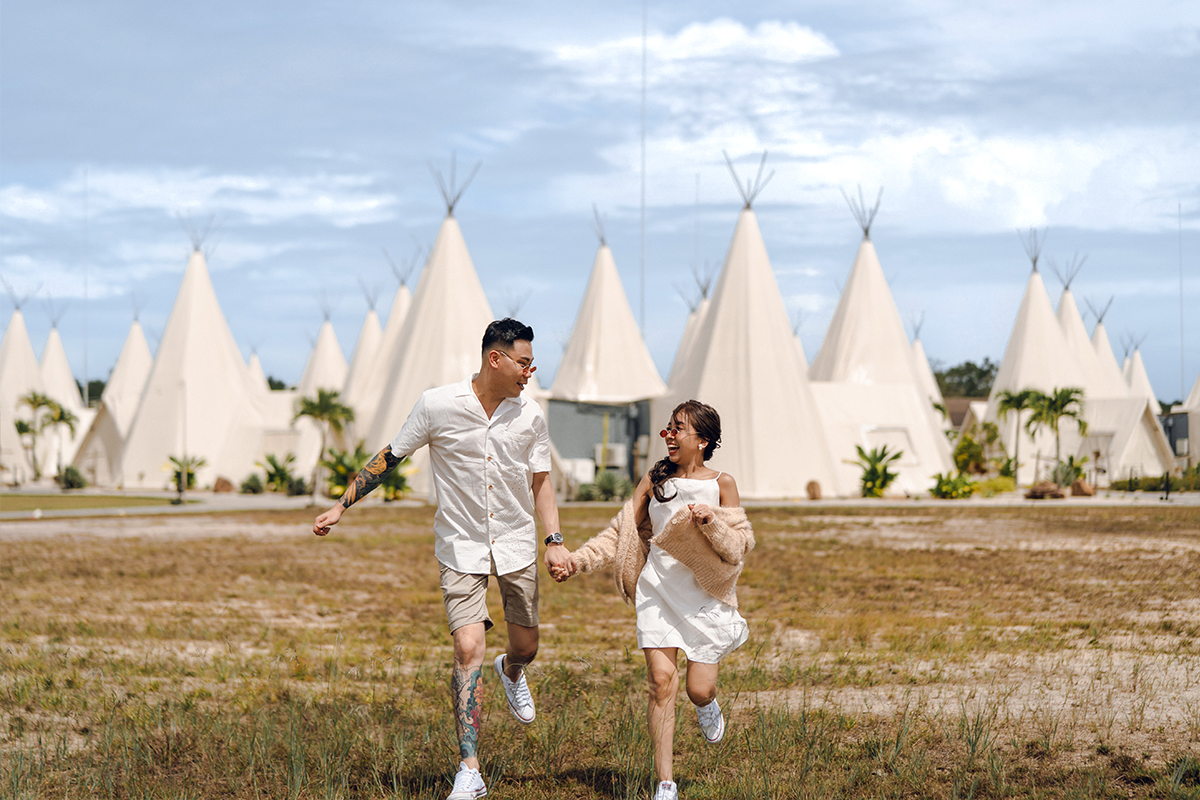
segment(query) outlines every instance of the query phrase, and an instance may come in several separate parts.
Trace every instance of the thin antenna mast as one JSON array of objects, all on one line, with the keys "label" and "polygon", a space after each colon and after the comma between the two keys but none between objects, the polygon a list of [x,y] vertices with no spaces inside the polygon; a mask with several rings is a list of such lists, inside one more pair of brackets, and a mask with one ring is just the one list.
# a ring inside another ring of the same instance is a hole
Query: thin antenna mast
[{"label": "thin antenna mast", "polygon": [[84,373],[83,390],[84,408],[90,407],[88,364],[88,304],[89,296],[88,287],[90,252],[89,241],[88,171],[85,165],[84,170],[84,297],[83,321],[84,329],[83,372]]},{"label": "thin antenna mast", "polygon": [[647,53],[648,31],[648,0],[642,0],[642,52],[641,75],[641,135],[640,158],[640,278],[639,319],[640,333],[645,337],[645,250],[646,228],[646,117],[647,95]]},{"label": "thin antenna mast", "polygon": [[1186,388],[1185,365],[1184,313],[1183,284],[1182,223],[1182,209],[1181,202],[1178,202],[1178,235],[1180,292],[1179,296],[1180,308],[1180,362],[1181,366],[1180,379],[1181,383],[1180,398],[1186,401],[1187,395]]}]

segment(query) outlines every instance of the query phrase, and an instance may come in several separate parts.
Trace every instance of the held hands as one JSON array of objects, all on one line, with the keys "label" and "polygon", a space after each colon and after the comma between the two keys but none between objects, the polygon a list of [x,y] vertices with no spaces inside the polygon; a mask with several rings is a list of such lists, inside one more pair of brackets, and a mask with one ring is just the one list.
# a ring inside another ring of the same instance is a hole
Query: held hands
[{"label": "held hands", "polygon": [[316,518],[313,528],[314,535],[323,536],[329,533],[332,526],[338,523],[345,509],[339,502],[331,508]]},{"label": "held hands", "polygon": [[551,545],[546,549],[545,561],[548,572],[556,582],[563,582],[578,572],[578,566],[569,550],[564,545]]},{"label": "held hands", "polygon": [[706,504],[700,503],[698,504],[689,504],[688,507],[691,513],[691,518],[694,524],[701,526],[712,522],[715,516],[713,510]]}]

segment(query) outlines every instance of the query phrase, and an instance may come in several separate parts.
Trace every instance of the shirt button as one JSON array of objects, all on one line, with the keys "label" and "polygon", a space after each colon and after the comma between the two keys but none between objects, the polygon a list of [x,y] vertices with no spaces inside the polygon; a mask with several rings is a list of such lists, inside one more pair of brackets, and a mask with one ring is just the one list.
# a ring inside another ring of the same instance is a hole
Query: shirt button
[{"label": "shirt button", "polygon": [[492,457],[488,456],[487,459],[488,462],[492,461]]},{"label": "shirt button", "polygon": [[490,490],[494,488],[493,487],[492,485],[488,485],[488,489]]},{"label": "shirt button", "polygon": [[489,513],[489,517],[494,517],[494,513]]}]

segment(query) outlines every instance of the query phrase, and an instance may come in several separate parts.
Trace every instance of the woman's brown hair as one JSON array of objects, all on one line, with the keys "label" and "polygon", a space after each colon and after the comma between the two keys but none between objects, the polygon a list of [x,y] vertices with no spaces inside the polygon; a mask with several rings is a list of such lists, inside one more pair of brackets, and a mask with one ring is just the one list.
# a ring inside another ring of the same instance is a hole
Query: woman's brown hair
[{"label": "woman's brown hair", "polygon": [[[673,411],[671,417],[672,423],[681,412],[697,434],[708,443],[701,454],[704,461],[709,460],[720,445],[721,431],[720,416],[714,408],[693,399],[679,404]],[[666,481],[674,475],[677,465],[670,461],[669,457],[665,457],[653,465],[649,472],[654,497],[661,503],[671,499],[676,495],[664,496],[662,488]]]}]

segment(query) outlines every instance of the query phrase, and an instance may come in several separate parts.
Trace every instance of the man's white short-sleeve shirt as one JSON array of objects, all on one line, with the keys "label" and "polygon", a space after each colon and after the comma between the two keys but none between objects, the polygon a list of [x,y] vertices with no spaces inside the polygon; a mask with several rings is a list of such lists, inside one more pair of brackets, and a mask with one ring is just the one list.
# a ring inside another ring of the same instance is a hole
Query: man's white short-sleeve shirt
[{"label": "man's white short-sleeve shirt", "polygon": [[489,420],[472,387],[472,379],[424,391],[403,426],[390,445],[393,455],[401,459],[427,444],[438,507],[435,518],[435,554],[440,563],[460,573],[490,574],[493,559],[498,574],[506,574],[526,567],[538,558],[538,542],[532,486],[533,473],[550,471],[550,447],[547,423],[538,404],[522,396],[502,400]]}]

